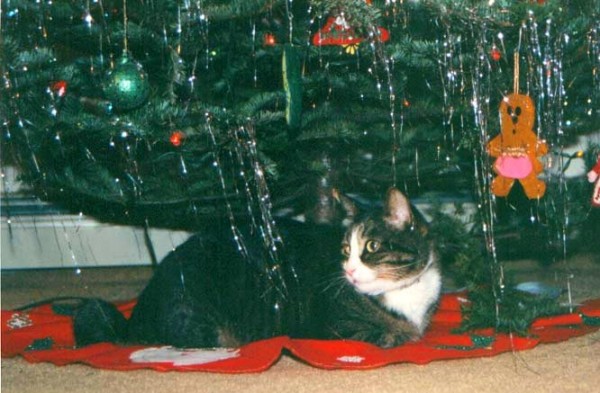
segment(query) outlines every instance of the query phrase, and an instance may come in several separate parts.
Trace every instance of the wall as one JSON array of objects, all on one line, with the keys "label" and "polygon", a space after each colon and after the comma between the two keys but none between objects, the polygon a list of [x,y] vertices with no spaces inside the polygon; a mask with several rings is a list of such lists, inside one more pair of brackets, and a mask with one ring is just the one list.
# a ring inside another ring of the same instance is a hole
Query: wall
[{"label": "wall", "polygon": [[[2,269],[55,268],[81,268],[101,266],[146,265],[151,264],[151,256],[145,242],[143,229],[102,223],[85,216],[68,214],[31,196],[19,181],[15,170],[11,168],[3,168],[1,193],[2,201],[0,264]],[[151,229],[148,233],[158,261],[175,247],[187,239],[190,234],[186,232]]]}]

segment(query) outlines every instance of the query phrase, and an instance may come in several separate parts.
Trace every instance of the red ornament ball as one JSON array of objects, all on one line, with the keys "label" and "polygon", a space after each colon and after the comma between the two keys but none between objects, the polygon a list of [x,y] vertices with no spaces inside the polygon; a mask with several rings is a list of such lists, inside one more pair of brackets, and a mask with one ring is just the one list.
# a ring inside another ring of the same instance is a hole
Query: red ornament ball
[{"label": "red ornament ball", "polygon": [[271,33],[265,33],[263,37],[263,42],[264,46],[274,46],[278,43],[277,42],[275,35]]},{"label": "red ornament ball", "polygon": [[178,147],[182,144],[186,136],[184,132],[178,130],[172,132],[169,139],[170,142],[173,146]]},{"label": "red ornament ball", "polygon": [[62,80],[57,81],[52,83],[50,88],[53,93],[54,93],[59,97],[64,97],[66,94],[68,85],[66,81]]},{"label": "red ornament ball", "polygon": [[499,61],[502,57],[502,55],[499,49],[495,46],[491,49],[490,54],[491,58],[495,61]]}]

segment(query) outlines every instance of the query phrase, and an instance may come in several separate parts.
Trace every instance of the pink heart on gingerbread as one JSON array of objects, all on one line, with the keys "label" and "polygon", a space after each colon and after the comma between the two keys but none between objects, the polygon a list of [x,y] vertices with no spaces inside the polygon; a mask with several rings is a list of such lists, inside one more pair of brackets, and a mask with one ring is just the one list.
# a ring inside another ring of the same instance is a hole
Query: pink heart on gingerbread
[{"label": "pink heart on gingerbread", "polygon": [[532,172],[533,168],[530,158],[526,156],[519,156],[501,155],[496,161],[494,165],[497,173],[507,178],[517,179],[521,179],[525,178]]}]

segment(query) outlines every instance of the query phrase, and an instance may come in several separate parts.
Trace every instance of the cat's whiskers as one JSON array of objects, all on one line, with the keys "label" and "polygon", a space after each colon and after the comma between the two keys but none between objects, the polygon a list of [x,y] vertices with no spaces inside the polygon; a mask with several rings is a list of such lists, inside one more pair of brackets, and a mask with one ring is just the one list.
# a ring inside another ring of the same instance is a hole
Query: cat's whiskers
[{"label": "cat's whiskers", "polygon": [[[377,278],[382,279],[395,280],[408,278],[413,276],[418,277],[423,274],[425,270],[427,270],[429,263],[425,263],[420,260],[416,260],[410,263],[396,264],[389,264],[389,263],[378,265],[376,270],[377,272]],[[416,266],[422,267],[415,269],[411,269]]]},{"label": "cat's whiskers", "polygon": [[323,283],[327,283],[327,285],[323,286],[320,292],[324,293],[331,289],[331,288],[336,287],[336,292],[332,296],[337,297],[342,289],[344,284],[345,284],[346,280],[344,276],[336,272],[337,273],[333,273],[328,277],[324,277],[322,281]]},{"label": "cat's whiskers", "polygon": [[392,268],[400,270],[405,270],[406,268],[410,268],[414,266],[425,265],[422,261],[413,261],[415,262],[405,263],[404,263],[400,265],[391,265]]}]

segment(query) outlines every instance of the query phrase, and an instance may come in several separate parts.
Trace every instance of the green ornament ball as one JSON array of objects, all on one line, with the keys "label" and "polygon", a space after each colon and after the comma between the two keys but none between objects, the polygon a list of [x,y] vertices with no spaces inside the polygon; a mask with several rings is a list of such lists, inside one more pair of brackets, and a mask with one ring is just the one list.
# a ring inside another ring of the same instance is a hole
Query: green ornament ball
[{"label": "green ornament ball", "polygon": [[115,110],[120,111],[125,111],[137,108],[147,101],[150,89],[147,75],[142,66],[137,62],[131,59],[126,54],[117,60],[115,67],[107,73],[104,89],[105,98],[111,102]]}]

